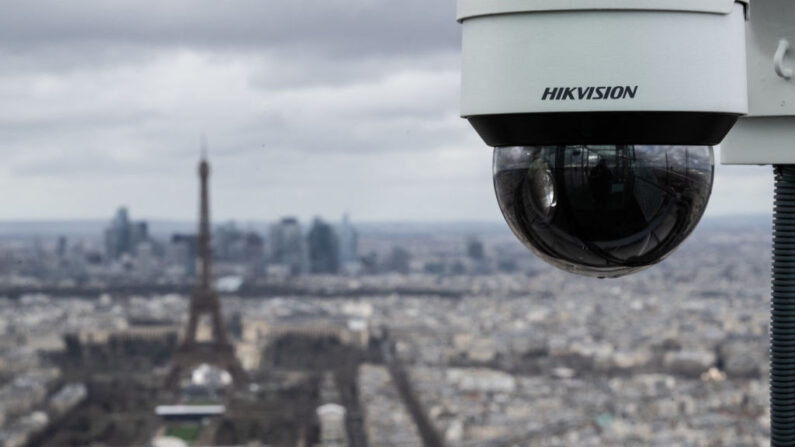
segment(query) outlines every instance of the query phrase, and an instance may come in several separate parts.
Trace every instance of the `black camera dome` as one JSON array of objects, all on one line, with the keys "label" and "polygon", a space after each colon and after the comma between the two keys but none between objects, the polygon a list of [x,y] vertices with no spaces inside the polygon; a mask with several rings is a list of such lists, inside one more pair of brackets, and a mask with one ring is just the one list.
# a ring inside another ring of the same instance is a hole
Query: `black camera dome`
[{"label": "black camera dome", "polygon": [[517,237],[537,255],[550,264],[574,273],[600,277],[617,277],[643,269],[664,259],[689,235],[699,221],[707,205],[713,181],[713,154],[710,146],[588,145],[542,146],[498,147],[494,150],[493,172],[496,195],[504,217]]}]

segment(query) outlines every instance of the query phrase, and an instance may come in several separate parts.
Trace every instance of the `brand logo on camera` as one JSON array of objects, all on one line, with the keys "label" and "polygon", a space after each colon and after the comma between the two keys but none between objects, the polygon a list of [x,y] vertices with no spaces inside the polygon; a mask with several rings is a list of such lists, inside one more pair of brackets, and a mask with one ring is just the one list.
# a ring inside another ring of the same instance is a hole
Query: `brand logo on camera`
[{"label": "brand logo on camera", "polygon": [[605,100],[634,99],[638,89],[637,85],[633,86],[602,86],[580,87],[546,87],[542,96],[542,100]]}]

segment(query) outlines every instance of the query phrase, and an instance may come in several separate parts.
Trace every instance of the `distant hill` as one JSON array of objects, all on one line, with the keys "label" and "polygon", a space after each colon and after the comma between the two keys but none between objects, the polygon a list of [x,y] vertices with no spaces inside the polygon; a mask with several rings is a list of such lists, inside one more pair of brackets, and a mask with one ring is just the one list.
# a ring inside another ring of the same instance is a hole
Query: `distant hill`
[{"label": "distant hill", "polygon": [[753,227],[757,227],[772,228],[772,212],[771,214],[737,215],[711,216],[704,217],[698,226],[728,228],[740,227],[744,228]]},{"label": "distant hill", "polygon": [[54,220],[52,221],[0,221],[0,237],[20,237],[41,236],[46,237],[63,235],[70,236],[89,236],[101,233],[107,225],[107,221],[95,220]]}]

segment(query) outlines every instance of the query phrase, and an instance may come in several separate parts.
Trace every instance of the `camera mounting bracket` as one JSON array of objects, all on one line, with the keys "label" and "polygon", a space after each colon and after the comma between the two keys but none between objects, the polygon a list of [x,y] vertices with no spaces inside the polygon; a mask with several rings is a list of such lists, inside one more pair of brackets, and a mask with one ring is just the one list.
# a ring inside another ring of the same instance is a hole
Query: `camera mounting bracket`
[{"label": "camera mounting bracket", "polygon": [[795,53],[790,46],[795,40],[795,3],[790,0],[755,0],[751,5],[749,19],[746,23],[746,45],[749,115],[740,118],[721,144],[720,159],[722,164],[795,164],[795,80],[792,76],[792,70],[795,66]]}]

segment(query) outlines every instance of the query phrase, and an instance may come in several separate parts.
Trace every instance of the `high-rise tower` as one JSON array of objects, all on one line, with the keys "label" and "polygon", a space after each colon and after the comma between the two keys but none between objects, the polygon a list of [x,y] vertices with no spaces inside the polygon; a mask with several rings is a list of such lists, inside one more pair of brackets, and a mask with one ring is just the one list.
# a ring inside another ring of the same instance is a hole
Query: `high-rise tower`
[{"label": "high-rise tower", "polygon": [[[226,370],[231,376],[235,385],[240,386],[246,382],[246,376],[227,337],[221,315],[221,308],[218,295],[214,289],[212,282],[212,257],[208,186],[209,166],[204,153],[199,164],[200,188],[200,216],[198,241],[198,256],[200,263],[200,269],[190,303],[188,324],[182,342],[175,351],[170,372],[167,377],[166,386],[173,389],[178,385],[181,376],[193,368],[202,364],[210,364]],[[212,339],[208,341],[197,341],[197,326],[202,316],[208,316],[212,330]]]}]

